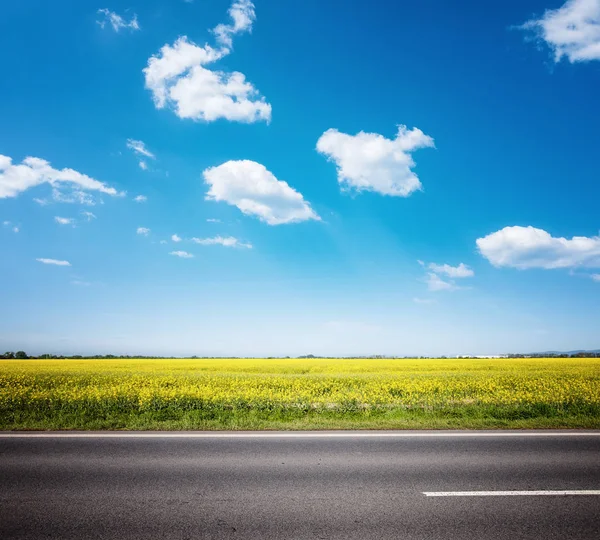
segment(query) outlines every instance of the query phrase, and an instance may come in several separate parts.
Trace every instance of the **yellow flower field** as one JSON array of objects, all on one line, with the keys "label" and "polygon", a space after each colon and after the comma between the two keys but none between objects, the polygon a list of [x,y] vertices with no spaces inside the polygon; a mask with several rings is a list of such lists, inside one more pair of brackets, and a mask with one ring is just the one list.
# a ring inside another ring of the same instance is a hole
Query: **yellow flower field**
[{"label": "yellow flower field", "polygon": [[0,429],[225,429],[395,427],[600,427],[600,358],[573,359],[243,359],[79,360],[9,360],[0,362]]}]

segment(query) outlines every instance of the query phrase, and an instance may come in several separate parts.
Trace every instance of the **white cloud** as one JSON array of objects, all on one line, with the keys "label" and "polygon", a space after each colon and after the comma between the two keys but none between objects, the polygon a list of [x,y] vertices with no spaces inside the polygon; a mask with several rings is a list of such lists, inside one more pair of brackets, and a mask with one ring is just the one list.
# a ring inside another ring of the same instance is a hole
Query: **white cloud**
[{"label": "white cloud", "polygon": [[548,269],[582,267],[600,267],[600,236],[590,237],[574,237],[570,239],[551,236],[548,232],[533,227],[511,226],[490,234],[475,241],[481,254],[493,265],[499,267],[511,267],[520,269],[539,268]]},{"label": "white cloud", "polygon": [[63,266],[70,266],[72,265],[68,262],[69,261],[44,258],[37,258],[36,260],[44,264],[50,265]]},{"label": "white cloud", "polygon": [[291,187],[285,181],[279,180],[261,164],[247,160],[229,161],[218,166],[207,169],[203,172],[204,180],[210,187],[206,196],[206,200],[224,201],[231,205],[238,207],[244,214],[257,217],[262,221],[270,225],[274,225],[320,219],[302,195]]},{"label": "white cloud", "polygon": [[429,269],[438,274],[445,274],[451,278],[463,278],[475,276],[473,270],[471,269],[463,263],[461,263],[457,266],[453,267],[447,264],[440,265],[433,263],[429,264]]},{"label": "white cloud", "polygon": [[137,228],[136,233],[139,235],[148,236],[150,232],[151,232],[149,228],[142,227],[138,227],[140,228]]},{"label": "white cloud", "polygon": [[174,251],[169,253],[171,255],[182,258],[192,258],[195,256],[185,251]]},{"label": "white cloud", "polygon": [[535,36],[546,43],[553,52],[555,62],[559,62],[563,57],[567,57],[571,63],[595,60],[600,60],[600,0],[568,0],[563,6],[557,9],[547,10],[541,18],[528,21],[519,28],[533,32]]},{"label": "white cloud", "polygon": [[95,191],[114,196],[122,195],[113,188],[88,176],[71,169],[66,169],[59,170],[52,168],[49,162],[39,158],[31,157],[26,157],[20,165],[13,165],[10,157],[0,155],[0,198],[16,197],[20,193],[30,188],[46,183],[50,184],[59,195],[58,188],[64,184],[75,189],[74,193],[86,195],[82,190]]},{"label": "white cloud", "polygon": [[97,216],[91,212],[87,211],[82,211],[81,214],[88,219],[86,220],[89,221],[90,221],[97,218]]},{"label": "white cloud", "polygon": [[[449,291],[457,290],[463,288],[456,285],[454,279],[460,279],[474,276],[473,270],[463,263],[459,263],[456,267],[446,264],[441,264],[431,263],[427,265],[422,260],[418,260],[419,265],[428,269],[427,276],[424,280],[427,285],[429,290],[435,292],[444,290]],[[452,279],[445,280],[440,277],[440,273]],[[425,302],[419,302],[417,298],[413,300],[418,303],[427,303]]]},{"label": "white cloud", "polygon": [[181,240],[183,239],[176,234],[174,234],[171,236],[171,240],[176,243],[183,241]]},{"label": "white cloud", "polygon": [[55,188],[53,188],[52,193],[52,198],[55,202],[64,203],[83,204],[81,205],[93,206],[97,203],[93,196],[85,192],[78,189],[72,189],[67,191],[66,193]]},{"label": "white cloud", "polygon": [[33,198],[33,201],[40,205],[41,206],[45,206],[49,204],[50,204],[48,200],[47,199]]},{"label": "white cloud", "polygon": [[147,149],[145,144],[143,141],[131,139],[127,139],[126,147],[134,151],[134,153],[153,159],[156,158],[154,154]]},{"label": "white cloud", "polygon": [[139,167],[143,170],[147,170],[148,168],[148,167],[145,161],[141,160],[139,162]]},{"label": "white cloud", "polygon": [[11,229],[14,233],[18,233],[20,230],[21,229],[17,226],[12,226],[12,225],[11,221],[5,221],[4,220],[3,225],[7,227],[11,227]]},{"label": "white cloud", "polygon": [[221,220],[219,219],[209,218],[205,220],[210,223],[221,223]]},{"label": "white cloud", "polygon": [[137,195],[133,200],[138,203],[142,203],[147,201],[147,197],[143,195]]},{"label": "white cloud", "polygon": [[254,8],[254,4],[249,0],[238,0],[233,3],[228,12],[232,20],[232,24],[227,25],[223,24],[219,24],[213,31],[216,36],[217,40],[223,47],[232,48],[232,36],[242,32],[251,31],[252,25],[256,18]]},{"label": "white cloud", "polygon": [[96,21],[103,30],[108,22],[115,32],[119,32],[122,28],[128,28],[134,31],[140,29],[136,14],[135,13],[128,23],[124,18],[116,13],[104,8],[97,11],[100,16],[100,20]]},{"label": "white cloud", "polygon": [[203,245],[221,245],[227,247],[241,248],[245,248],[252,249],[252,244],[239,241],[236,237],[225,237],[217,236],[210,238],[192,238],[192,241],[198,244]]},{"label": "white cloud", "polygon": [[597,282],[600,282],[600,274],[593,274],[589,277],[591,277],[591,279]]},{"label": "white cloud", "polygon": [[336,162],[338,181],[343,190],[372,191],[385,195],[406,197],[423,187],[419,179],[411,169],[415,166],[411,153],[419,148],[434,147],[434,140],[417,128],[409,130],[404,125],[400,125],[395,139],[391,140],[379,134],[360,132],[354,136],[342,133],[335,129],[328,129],[317,141],[317,151],[326,156],[331,161]]},{"label": "white cloud", "polygon": [[415,297],[414,299],[413,297],[413,302],[418,303],[416,304],[429,305],[435,303],[435,300],[431,299],[426,299]]},{"label": "white cloud", "polygon": [[229,11],[233,23],[229,25],[220,24],[214,30],[219,47],[214,48],[207,44],[199,46],[192,42],[185,36],[180,37],[171,45],[165,44],[158,53],[150,58],[144,71],[146,87],[152,92],[155,105],[158,109],[171,107],[179,117],[210,122],[222,118],[232,121],[246,122],[271,121],[271,106],[250,82],[246,81],[245,75],[239,72],[227,72],[209,69],[205,66],[215,62],[231,52],[232,36],[241,32],[250,31],[255,17],[253,3],[247,0],[238,0],[232,5]]},{"label": "white cloud", "polygon": [[75,221],[71,218],[67,218],[56,216],[54,218],[55,222],[61,225],[67,225],[75,223],[73,222]]},{"label": "white cloud", "polygon": [[429,290],[433,292],[441,291],[445,290],[450,291],[458,289],[458,287],[451,281],[445,281],[441,278],[434,272],[429,272],[425,281]]}]

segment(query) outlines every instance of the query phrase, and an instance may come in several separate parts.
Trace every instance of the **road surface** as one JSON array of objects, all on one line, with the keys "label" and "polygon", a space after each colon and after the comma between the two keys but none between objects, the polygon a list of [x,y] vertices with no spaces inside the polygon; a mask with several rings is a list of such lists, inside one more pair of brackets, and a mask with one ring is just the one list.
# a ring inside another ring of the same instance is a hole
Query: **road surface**
[{"label": "road surface", "polygon": [[600,539],[600,431],[563,433],[495,432],[274,433],[224,434],[182,433],[100,434],[0,434],[0,537],[4,539],[227,539],[421,539],[426,540],[513,539]]}]

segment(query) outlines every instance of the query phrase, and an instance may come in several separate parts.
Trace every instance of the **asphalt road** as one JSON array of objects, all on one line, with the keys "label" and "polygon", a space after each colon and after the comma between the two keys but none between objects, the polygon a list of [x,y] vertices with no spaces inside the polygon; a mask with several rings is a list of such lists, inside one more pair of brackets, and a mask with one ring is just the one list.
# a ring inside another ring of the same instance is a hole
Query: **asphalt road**
[{"label": "asphalt road", "polygon": [[339,435],[229,436],[215,437],[147,434],[141,437],[118,436],[25,438],[0,433],[0,537],[4,539],[227,539],[421,539],[426,540],[513,539],[600,539],[600,495],[447,496],[430,498],[424,492],[497,491],[600,490],[600,434],[535,436],[487,433],[482,436],[437,433],[430,434]]}]

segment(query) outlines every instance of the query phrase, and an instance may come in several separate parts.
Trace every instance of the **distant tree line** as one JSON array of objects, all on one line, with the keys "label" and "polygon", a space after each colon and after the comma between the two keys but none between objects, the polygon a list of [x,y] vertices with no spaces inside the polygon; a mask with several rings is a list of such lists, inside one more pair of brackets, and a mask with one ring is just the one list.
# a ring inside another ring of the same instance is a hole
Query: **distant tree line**
[{"label": "distant tree line", "polygon": [[[25,351],[9,352],[0,355],[0,359],[107,359],[175,359],[181,357],[175,357],[140,355],[114,355],[110,354],[104,355],[58,355],[54,354],[28,355]],[[600,358],[600,351],[582,351],[575,353],[557,353],[523,354],[511,354],[505,355],[502,357],[515,358]],[[431,357],[419,356],[403,356],[405,357],[380,355],[333,357],[309,355],[295,357],[299,359],[327,358],[334,359],[340,358],[355,359],[374,359],[397,358],[404,358],[408,359],[415,358],[425,359]],[[210,356],[191,356],[192,359],[210,359],[214,358],[227,359],[240,359],[249,357],[224,356],[220,357]],[[439,356],[436,358],[477,358],[472,356],[463,356],[455,357]],[[283,357],[265,357],[269,359],[282,358],[290,359],[290,355]]]}]

